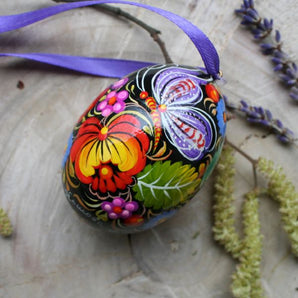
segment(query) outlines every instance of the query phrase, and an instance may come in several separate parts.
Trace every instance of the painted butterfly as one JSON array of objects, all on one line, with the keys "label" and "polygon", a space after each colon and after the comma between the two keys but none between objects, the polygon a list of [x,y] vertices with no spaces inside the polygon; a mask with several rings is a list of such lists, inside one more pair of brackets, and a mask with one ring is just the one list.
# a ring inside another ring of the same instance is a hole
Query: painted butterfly
[{"label": "painted butterfly", "polygon": [[154,149],[156,149],[163,129],[167,138],[173,146],[177,148],[184,157],[190,160],[200,160],[207,150],[211,150],[214,143],[216,128],[214,123],[210,116],[204,110],[194,107],[203,100],[203,92],[200,85],[205,85],[213,79],[211,78],[200,78],[196,75],[196,71],[180,67],[174,66],[156,72],[151,81],[153,96],[149,96],[145,88],[144,80],[146,79],[146,74],[140,75],[141,79],[137,87],[143,90],[140,94],[140,98],[145,100],[146,104],[150,109],[155,129],[155,134]]}]

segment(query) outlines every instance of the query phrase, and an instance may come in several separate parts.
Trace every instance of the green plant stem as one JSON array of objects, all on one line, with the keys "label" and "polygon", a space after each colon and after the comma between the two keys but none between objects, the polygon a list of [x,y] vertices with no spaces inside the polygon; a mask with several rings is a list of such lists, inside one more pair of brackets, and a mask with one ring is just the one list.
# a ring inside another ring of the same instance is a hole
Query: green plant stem
[{"label": "green plant stem", "polygon": [[257,165],[258,160],[254,159],[249,155],[241,149],[234,144],[228,140],[226,138],[225,142],[235,150],[243,156],[254,165]]},{"label": "green plant stem", "polygon": [[[110,13],[119,17],[122,17],[138,25],[148,32],[153,39],[158,45],[160,48],[165,60],[166,61],[164,62],[169,64],[173,62],[166,48],[165,44],[161,38],[159,36],[161,33],[161,31],[154,28],[130,14],[117,7],[105,4],[96,4],[92,7],[102,10],[102,11]],[[86,1],[88,0],[52,0],[57,3],[65,2],[69,3],[71,2]]]},{"label": "green plant stem", "polygon": [[252,164],[254,180],[254,188],[257,189],[258,187],[257,172],[256,168],[257,166],[258,160],[257,160],[253,158],[241,149],[231,142],[226,139],[225,142],[230,146],[236,151],[244,157]]}]

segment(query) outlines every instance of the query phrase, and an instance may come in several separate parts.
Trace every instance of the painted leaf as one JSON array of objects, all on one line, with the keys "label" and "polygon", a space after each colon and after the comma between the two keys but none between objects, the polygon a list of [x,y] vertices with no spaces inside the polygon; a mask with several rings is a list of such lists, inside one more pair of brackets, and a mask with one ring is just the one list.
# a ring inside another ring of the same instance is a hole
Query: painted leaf
[{"label": "painted leaf", "polygon": [[136,193],[136,199],[144,202],[145,207],[151,207],[156,210],[159,209],[168,209],[177,206],[191,198],[197,189],[201,182],[195,169],[188,164],[184,165],[180,162],[172,163],[169,161],[164,162],[157,162],[153,165],[149,164],[142,172],[137,175],[137,183],[133,189]]}]

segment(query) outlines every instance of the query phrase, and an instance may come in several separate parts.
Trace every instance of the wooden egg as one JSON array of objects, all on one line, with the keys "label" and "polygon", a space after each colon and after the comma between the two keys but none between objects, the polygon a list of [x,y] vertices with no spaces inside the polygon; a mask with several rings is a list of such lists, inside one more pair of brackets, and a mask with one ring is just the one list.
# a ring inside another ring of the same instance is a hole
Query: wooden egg
[{"label": "wooden egg", "polygon": [[213,79],[204,69],[169,64],[150,66],[133,73],[111,85],[98,96],[77,122],[69,139],[63,162],[63,183],[66,196],[71,205],[81,216],[94,225],[118,232],[131,233],[151,228],[175,214],[178,209],[189,201],[200,189],[211,173],[217,162],[222,148],[226,128],[224,100],[218,90],[213,84]]}]

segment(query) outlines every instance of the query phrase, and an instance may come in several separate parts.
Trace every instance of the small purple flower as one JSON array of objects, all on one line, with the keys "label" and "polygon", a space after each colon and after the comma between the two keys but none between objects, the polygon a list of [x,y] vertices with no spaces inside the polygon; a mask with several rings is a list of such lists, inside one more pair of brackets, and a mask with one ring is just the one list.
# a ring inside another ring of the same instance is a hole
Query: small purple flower
[{"label": "small purple flower", "polygon": [[113,91],[112,91],[106,95],[105,99],[99,102],[96,108],[98,110],[96,111],[101,111],[103,116],[106,117],[110,115],[112,113],[118,113],[124,110],[125,106],[124,100],[125,101],[128,97],[129,93],[125,90],[119,92]]},{"label": "small purple flower", "polygon": [[298,102],[298,88],[294,86],[294,87],[291,88],[290,97],[297,102]]},{"label": "small purple flower", "polygon": [[277,31],[276,29],[275,34],[275,41],[278,43],[282,42],[281,41],[281,35],[278,29]]},{"label": "small purple flower", "polygon": [[137,202],[133,201],[125,202],[122,198],[118,197],[115,197],[112,202],[103,202],[101,205],[102,210],[106,211],[108,213],[108,217],[111,219],[117,219],[119,218],[126,219],[132,216],[132,213],[138,209],[139,207]]}]

